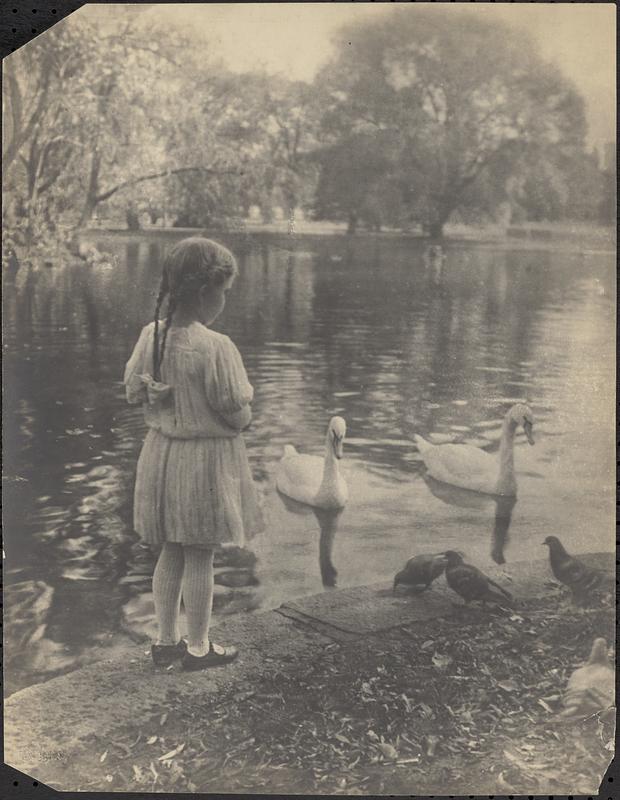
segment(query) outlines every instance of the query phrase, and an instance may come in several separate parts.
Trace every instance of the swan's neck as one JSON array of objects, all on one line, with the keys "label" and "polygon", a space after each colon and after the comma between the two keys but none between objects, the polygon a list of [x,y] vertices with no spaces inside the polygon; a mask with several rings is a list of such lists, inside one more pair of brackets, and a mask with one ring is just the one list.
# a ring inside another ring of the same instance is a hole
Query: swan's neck
[{"label": "swan's neck", "polygon": [[517,425],[510,417],[506,417],[503,424],[499,453],[499,469],[498,484],[497,488],[498,494],[512,494],[516,491],[514,468],[514,438]]},{"label": "swan's neck", "polygon": [[336,482],[339,474],[338,463],[333,450],[329,437],[326,441],[326,449],[325,454],[323,476],[321,486],[323,488],[334,485]]}]

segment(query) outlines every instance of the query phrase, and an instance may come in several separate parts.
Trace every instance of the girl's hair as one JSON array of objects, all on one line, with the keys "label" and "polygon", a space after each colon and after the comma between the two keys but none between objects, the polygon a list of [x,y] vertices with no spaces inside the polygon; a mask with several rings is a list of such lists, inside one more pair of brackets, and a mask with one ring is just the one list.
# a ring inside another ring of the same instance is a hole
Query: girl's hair
[{"label": "girl's hair", "polygon": [[[200,237],[190,237],[179,242],[170,249],[164,261],[162,277],[156,303],[154,318],[153,379],[160,380],[160,367],[163,360],[167,336],[175,309],[180,305],[195,297],[202,288],[217,287],[236,275],[238,270],[235,258],[229,250],[215,241]],[[159,318],[161,307],[167,296],[168,300],[167,311],[161,345],[159,341]]]}]

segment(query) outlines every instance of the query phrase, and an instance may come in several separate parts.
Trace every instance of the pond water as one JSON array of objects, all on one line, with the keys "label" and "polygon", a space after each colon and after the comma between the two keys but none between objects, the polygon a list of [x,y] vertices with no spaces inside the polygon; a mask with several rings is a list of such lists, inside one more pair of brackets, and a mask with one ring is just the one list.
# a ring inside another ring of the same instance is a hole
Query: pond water
[{"label": "pond water", "polygon": [[[580,246],[536,249],[448,242],[442,255],[414,239],[379,237],[296,237],[236,234],[221,237],[238,253],[241,275],[215,328],[229,334],[241,350],[255,393],[253,426],[245,435],[255,479],[264,499],[268,526],[243,552],[224,553],[219,559],[216,617],[275,607],[284,601],[338,587],[389,580],[411,554],[457,547],[482,568],[491,563],[544,557],[543,538],[558,534],[570,551],[613,551],[615,254]],[[4,559],[7,687],[9,691],[83,663],[139,633],[152,630],[151,553],[140,544],[130,525],[135,464],[145,431],[140,410],[125,404],[121,373],[140,329],[151,317],[163,249],[172,238],[109,236],[95,243],[113,256],[111,262],[75,263],[19,272],[4,284]],[[535,417],[535,447],[518,434],[515,457],[519,487],[518,501],[507,505],[428,480],[413,440],[414,433],[497,449],[503,414],[516,401],[529,401]],[[342,468],[349,485],[350,502],[338,519],[326,519],[281,497],[274,489],[274,473],[285,442],[304,452],[321,454],[327,422],[334,413],[346,418],[348,429]]]}]

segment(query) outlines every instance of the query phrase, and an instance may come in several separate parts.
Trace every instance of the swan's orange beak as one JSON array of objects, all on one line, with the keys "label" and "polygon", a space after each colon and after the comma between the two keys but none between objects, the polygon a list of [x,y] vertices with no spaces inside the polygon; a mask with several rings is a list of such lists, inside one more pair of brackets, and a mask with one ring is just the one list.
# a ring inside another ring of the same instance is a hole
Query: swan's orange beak
[{"label": "swan's orange beak", "polygon": [[528,441],[530,445],[534,445],[535,441],[533,435],[533,427],[532,423],[526,420],[523,425],[526,436]]}]

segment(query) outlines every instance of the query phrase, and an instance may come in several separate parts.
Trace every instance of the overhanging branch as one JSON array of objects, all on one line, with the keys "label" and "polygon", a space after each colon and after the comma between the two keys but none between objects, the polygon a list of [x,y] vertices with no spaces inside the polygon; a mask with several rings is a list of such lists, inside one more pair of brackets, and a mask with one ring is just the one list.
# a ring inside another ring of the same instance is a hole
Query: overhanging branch
[{"label": "overhanging branch", "polygon": [[143,182],[173,175],[195,172],[199,172],[212,175],[243,174],[241,170],[236,169],[226,170],[197,166],[191,166],[172,169],[150,174],[127,180],[104,192],[95,197],[95,204],[103,202],[119,191],[128,187],[136,185]]}]

